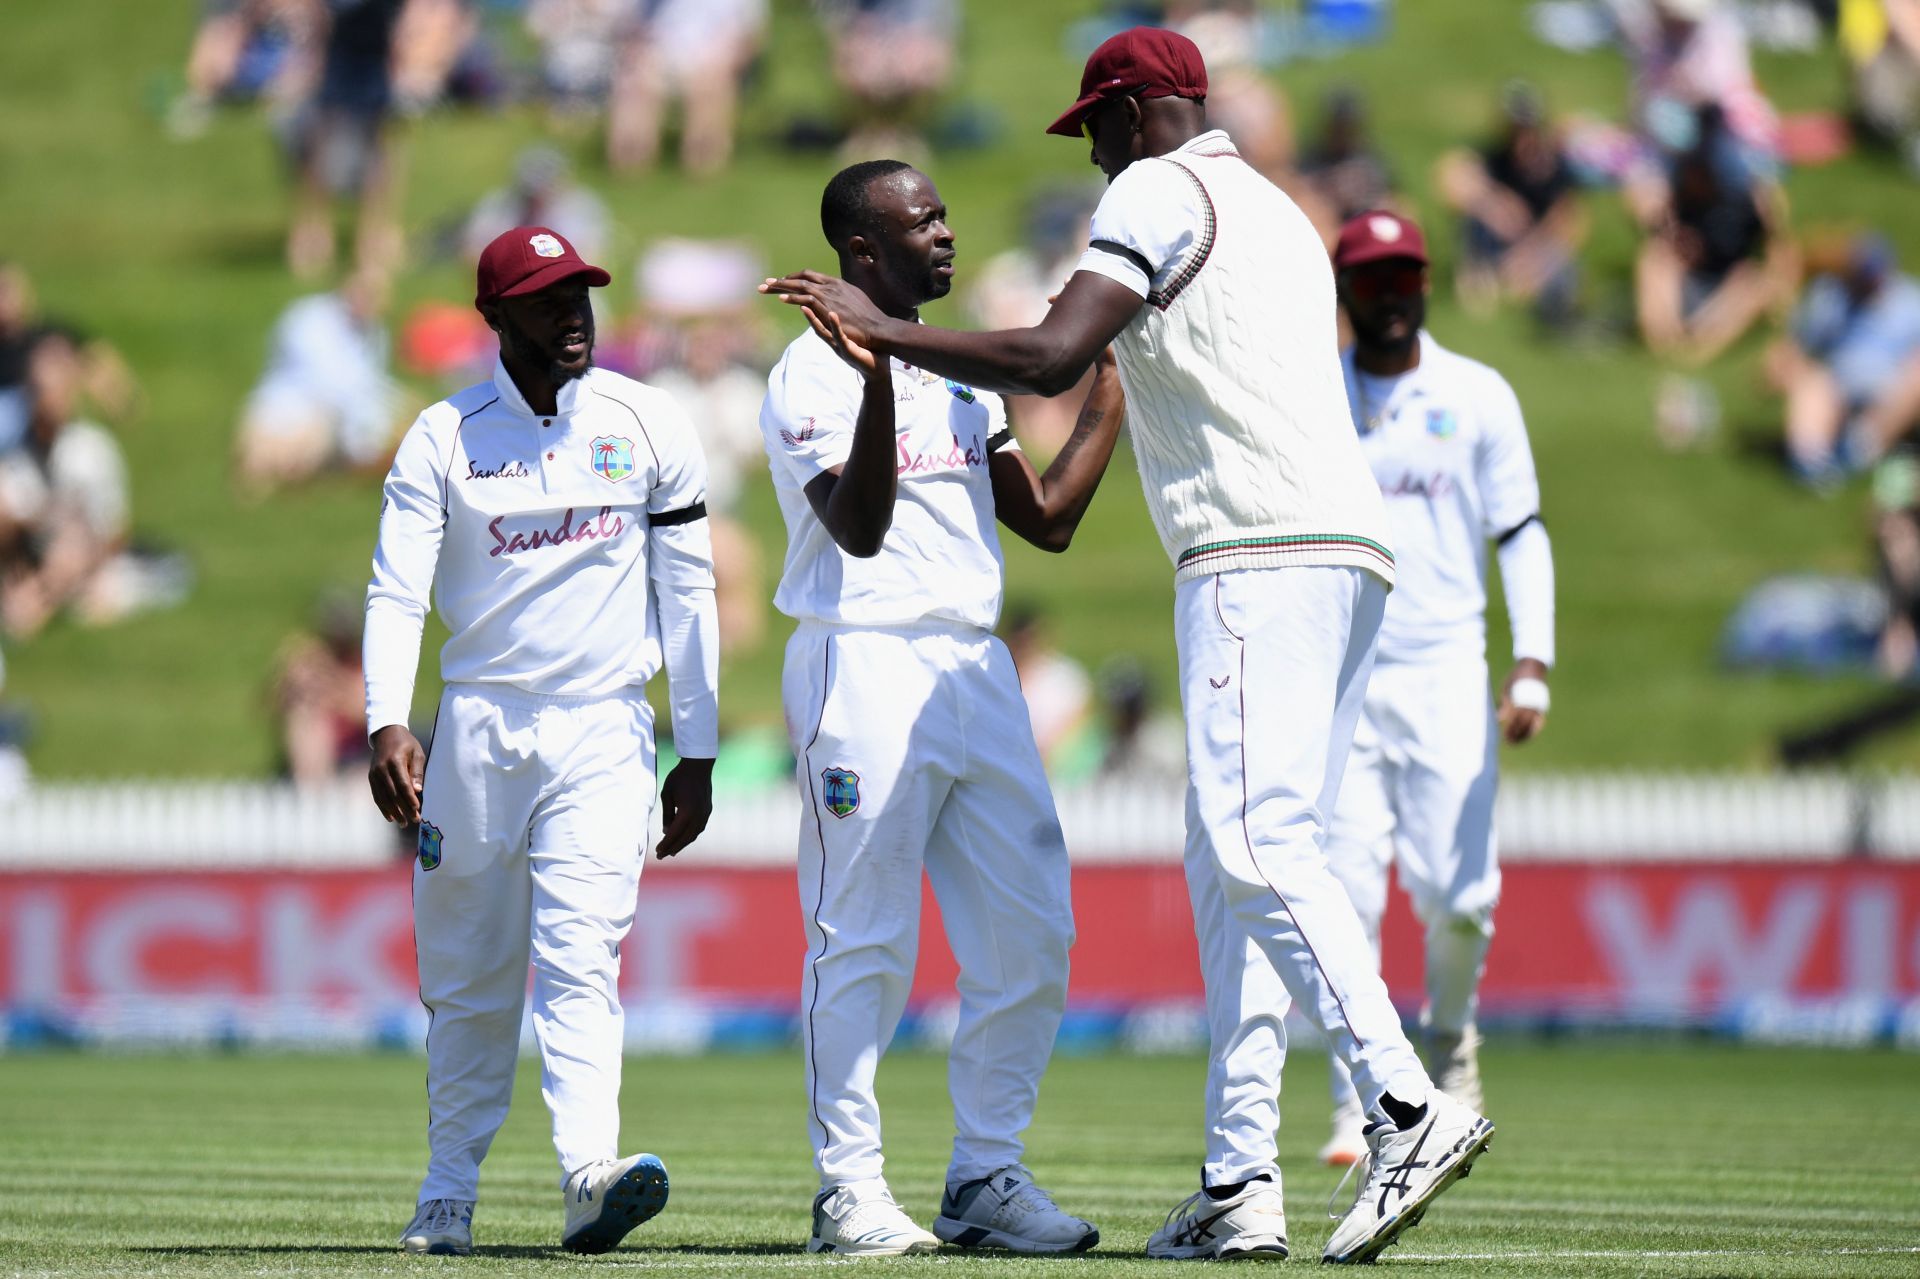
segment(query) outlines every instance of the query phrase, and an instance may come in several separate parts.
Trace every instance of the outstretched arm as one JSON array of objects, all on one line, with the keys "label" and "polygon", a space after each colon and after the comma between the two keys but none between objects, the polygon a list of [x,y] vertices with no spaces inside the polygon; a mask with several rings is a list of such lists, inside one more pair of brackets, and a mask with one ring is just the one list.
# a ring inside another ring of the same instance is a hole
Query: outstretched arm
[{"label": "outstretched arm", "polygon": [[993,453],[989,469],[999,521],[1028,542],[1052,553],[1066,550],[1110,461],[1124,414],[1124,397],[1113,356],[1109,350],[1099,357],[1093,382],[1070,437],[1043,475],[1036,473],[1031,462],[1017,449]]},{"label": "outstretched arm", "polygon": [[964,333],[884,316],[862,292],[834,277],[811,271],[763,283],[760,291],[802,308],[816,333],[834,343],[834,326],[855,344],[884,357],[888,355],[975,387],[999,392],[1056,395],[1071,389],[1144,304],[1141,295],[1102,274],[1084,270],[1075,272],[1041,324],[1028,328]]}]

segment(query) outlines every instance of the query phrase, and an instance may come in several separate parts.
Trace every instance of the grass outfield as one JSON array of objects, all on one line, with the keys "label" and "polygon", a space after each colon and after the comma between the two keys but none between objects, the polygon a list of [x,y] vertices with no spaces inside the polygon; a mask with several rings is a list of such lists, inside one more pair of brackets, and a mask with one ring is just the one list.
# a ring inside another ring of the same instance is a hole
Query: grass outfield
[{"label": "grass outfield", "polygon": [[[803,1254],[813,1182],[803,1137],[798,1057],[783,1055],[630,1060],[625,1081],[624,1147],[653,1149],[669,1163],[674,1191],[667,1211],[611,1255],[588,1263],[557,1251],[561,1207],[535,1070],[523,1069],[514,1113],[487,1163],[472,1261],[404,1258],[392,1245],[409,1212],[423,1153],[422,1061],[411,1057],[0,1057],[0,1275],[545,1273],[578,1265],[705,1275],[745,1275],[849,1264]],[[1386,1258],[1386,1264],[1445,1274],[1913,1275],[1920,1266],[1920,1121],[1912,1055],[1596,1042],[1543,1046],[1494,1042],[1484,1062],[1500,1133],[1487,1157]],[[866,1264],[930,1273],[1167,1274],[1141,1256],[1147,1235],[1195,1179],[1201,1063],[1197,1058],[1063,1058],[1052,1067],[1030,1143],[1035,1170],[1066,1206],[1099,1222],[1104,1243],[1086,1258],[1040,1262],[938,1257]],[[950,1134],[941,1060],[903,1053],[882,1067],[892,1186],[911,1212],[932,1215]],[[1285,1172],[1295,1265],[1314,1262],[1330,1228],[1322,1208],[1335,1179],[1309,1161],[1324,1132],[1324,1059],[1303,1053],[1288,1077],[1292,1115]]]},{"label": "grass outfield", "polygon": [[[138,528],[191,554],[200,580],[187,607],[93,632],[62,625],[8,652],[8,696],[36,712],[32,765],[46,776],[263,774],[273,758],[263,692],[277,645],[306,618],[320,588],[364,585],[379,497],[369,480],[331,480],[260,507],[236,503],[225,482],[233,421],[264,359],[267,327],[298,288],[283,270],[286,181],[265,124],[236,111],[190,144],[167,139],[156,107],[183,64],[200,0],[66,0],[8,5],[0,52],[0,254],[20,259],[37,278],[46,307],[118,343],[146,385],[146,418],[125,430]],[[1777,732],[1865,694],[1867,682],[1729,676],[1715,667],[1715,639],[1730,609],[1760,578],[1783,571],[1866,572],[1865,485],[1832,500],[1806,494],[1735,441],[1777,427],[1777,410],[1757,391],[1758,336],[1711,369],[1730,428],[1704,453],[1673,457],[1656,445],[1650,419],[1659,367],[1633,347],[1579,353],[1540,343],[1517,313],[1483,324],[1463,317],[1442,287],[1431,321],[1439,338],[1507,373],[1529,415],[1559,567],[1560,650],[1553,731],[1511,760],[1514,768],[1764,766]],[[1555,110],[1619,116],[1627,88],[1620,57],[1557,53],[1528,35],[1523,0],[1396,4],[1390,39],[1333,59],[1296,62],[1276,72],[1303,132],[1315,122],[1326,87],[1347,81],[1367,93],[1382,146],[1414,204],[1434,216],[1427,175],[1438,151],[1480,135],[1504,80],[1524,74],[1547,88]],[[586,181],[608,196],[619,232],[606,308],[628,308],[632,265],[641,244],[664,235],[746,236],[780,269],[828,265],[813,212],[832,159],[783,151],[773,140],[793,114],[831,109],[822,42],[804,0],[777,0],[766,72],[742,108],[742,145],[732,171],[705,183],[668,169],[637,179],[609,177],[592,134],[563,139]],[[993,146],[937,156],[930,165],[955,216],[964,288],[987,256],[1013,243],[1025,194],[1039,184],[1093,176],[1081,148],[1040,133],[1077,83],[1079,64],[1059,33],[1097,0],[969,0],[954,99],[999,122]],[[1061,644],[1090,666],[1122,653],[1145,660],[1163,698],[1172,698],[1171,572],[1150,528],[1130,462],[1122,457],[1067,558],[1010,548],[1011,588],[1052,607]],[[415,255],[396,287],[400,306],[469,294],[470,266],[428,260],[418,249],[507,173],[516,150],[544,129],[534,111],[433,114],[411,130],[405,222]],[[1883,158],[1857,156],[1788,180],[1798,224],[1851,219],[1882,225],[1920,269],[1914,185]],[[1836,109],[1843,98],[1840,58],[1830,49],[1811,56],[1758,55],[1760,78],[1783,110]],[[728,667],[723,702],[731,723],[779,726],[780,626]],[[1590,277],[1597,297],[1620,308],[1634,241],[1617,198],[1596,195]],[[774,568],[784,542],[775,506],[763,486],[746,511]],[[1877,763],[1920,765],[1920,739],[1905,734],[1874,749]],[[419,692],[423,719],[437,690],[430,646]],[[1454,235],[1436,223],[1435,253],[1452,256]],[[939,305],[929,319],[964,324],[956,306]]]}]

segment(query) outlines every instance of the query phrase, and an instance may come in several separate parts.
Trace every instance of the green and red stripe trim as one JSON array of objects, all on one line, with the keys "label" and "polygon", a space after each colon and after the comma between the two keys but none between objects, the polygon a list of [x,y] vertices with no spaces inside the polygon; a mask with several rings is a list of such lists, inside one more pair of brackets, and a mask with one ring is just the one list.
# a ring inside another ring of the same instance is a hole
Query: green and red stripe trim
[{"label": "green and red stripe trim", "polygon": [[1243,538],[1198,545],[1191,548],[1178,557],[1176,569],[1221,556],[1244,552],[1339,550],[1356,551],[1373,556],[1391,568],[1395,558],[1386,547],[1370,539],[1356,535],[1316,534]]}]

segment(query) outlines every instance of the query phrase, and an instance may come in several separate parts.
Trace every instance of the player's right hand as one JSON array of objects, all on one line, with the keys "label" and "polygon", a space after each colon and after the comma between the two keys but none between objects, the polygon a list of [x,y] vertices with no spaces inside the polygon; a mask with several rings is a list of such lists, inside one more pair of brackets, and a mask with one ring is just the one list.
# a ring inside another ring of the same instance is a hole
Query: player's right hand
[{"label": "player's right hand", "polygon": [[373,758],[369,768],[369,782],[375,803],[386,820],[405,826],[418,823],[421,816],[420,798],[424,783],[425,752],[418,740],[404,725],[388,725],[378,730],[372,737]]},{"label": "player's right hand", "polygon": [[807,315],[809,322],[840,358],[869,380],[876,379],[882,372],[878,358],[873,352],[848,334],[837,312],[828,312],[824,322],[817,320],[813,312],[808,310]]}]

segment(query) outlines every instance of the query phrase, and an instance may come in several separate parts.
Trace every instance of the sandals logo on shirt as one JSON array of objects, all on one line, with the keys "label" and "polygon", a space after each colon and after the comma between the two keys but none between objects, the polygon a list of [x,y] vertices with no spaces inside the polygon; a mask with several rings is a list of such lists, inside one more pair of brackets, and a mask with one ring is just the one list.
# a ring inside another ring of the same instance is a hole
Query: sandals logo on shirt
[{"label": "sandals logo on shirt", "polygon": [[859,775],[848,768],[830,767],[822,770],[823,797],[829,811],[838,818],[844,819],[860,808]]},{"label": "sandals logo on shirt", "polygon": [[422,821],[419,828],[418,843],[418,858],[421,870],[430,872],[442,863],[443,832],[430,822]]},{"label": "sandals logo on shirt", "polygon": [[590,442],[592,470],[610,482],[619,482],[629,477],[634,471],[633,443],[625,437],[603,437],[594,437]]}]

